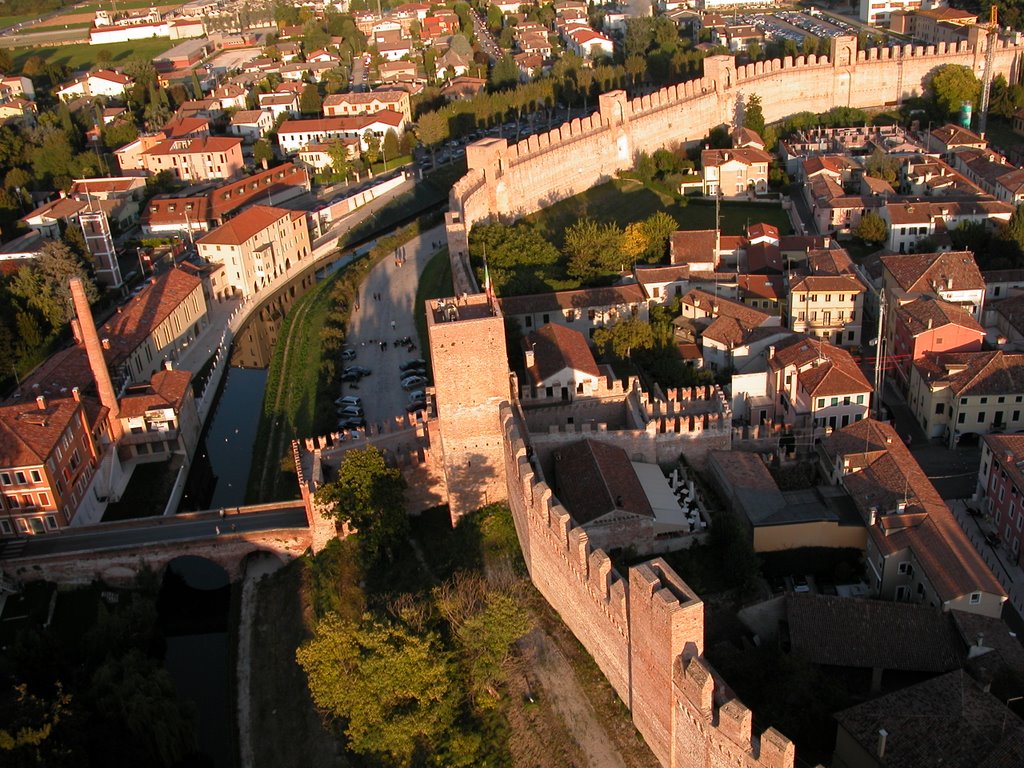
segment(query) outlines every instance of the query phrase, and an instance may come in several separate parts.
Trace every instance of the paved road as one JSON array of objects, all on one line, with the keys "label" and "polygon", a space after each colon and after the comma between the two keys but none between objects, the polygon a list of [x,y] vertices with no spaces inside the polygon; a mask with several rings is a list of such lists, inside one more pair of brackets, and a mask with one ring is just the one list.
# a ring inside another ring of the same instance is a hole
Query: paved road
[{"label": "paved road", "polygon": [[[405,264],[397,267],[394,258],[386,258],[371,271],[362,285],[358,310],[351,315],[349,341],[357,351],[357,358],[353,363],[369,368],[374,372],[357,385],[343,385],[343,393],[362,397],[367,422],[382,423],[405,413],[409,395],[401,389],[398,364],[422,356],[415,324],[414,302],[420,275],[427,263],[444,241],[444,227],[438,227],[424,233],[401,248],[398,253],[404,253]],[[393,339],[411,336],[418,348],[410,352],[404,347],[393,347]],[[381,339],[388,342],[386,352],[378,346]],[[382,298],[378,300],[372,297],[379,293]]]},{"label": "paved road", "polygon": [[[22,539],[15,543],[18,549],[17,556],[30,557],[114,548],[125,548],[210,537],[217,535],[216,527],[226,532],[233,523],[237,532],[252,532],[285,528],[306,527],[305,509],[298,501],[294,506],[272,511],[226,516],[223,521],[219,517],[209,516],[199,520],[176,517],[162,517],[152,520],[146,525],[109,529],[102,526],[93,527],[75,534],[73,528],[56,534]],[[0,558],[13,555],[8,547],[0,551]],[[20,548],[20,542],[24,542],[24,548]]]}]

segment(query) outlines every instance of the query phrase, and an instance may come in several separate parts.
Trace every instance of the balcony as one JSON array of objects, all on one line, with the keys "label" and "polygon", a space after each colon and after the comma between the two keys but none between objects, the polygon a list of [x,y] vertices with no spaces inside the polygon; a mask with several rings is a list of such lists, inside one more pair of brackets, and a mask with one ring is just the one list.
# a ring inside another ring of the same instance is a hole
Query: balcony
[{"label": "balcony", "polygon": [[161,441],[167,441],[176,442],[179,434],[179,429],[175,428],[164,430],[153,430],[134,433],[130,432],[123,435],[121,441],[121,445],[135,445],[143,443],[153,443]]}]

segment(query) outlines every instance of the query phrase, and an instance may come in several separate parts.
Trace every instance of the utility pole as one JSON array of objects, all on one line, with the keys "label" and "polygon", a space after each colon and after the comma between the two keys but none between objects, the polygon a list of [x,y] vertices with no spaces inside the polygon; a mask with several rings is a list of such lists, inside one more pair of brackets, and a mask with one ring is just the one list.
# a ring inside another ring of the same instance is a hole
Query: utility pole
[{"label": "utility pole", "polygon": [[878,324],[876,340],[876,355],[874,380],[876,412],[876,417],[881,421],[882,411],[882,392],[884,384],[884,369],[885,347],[884,328],[885,300],[884,287],[879,291],[879,307]]}]

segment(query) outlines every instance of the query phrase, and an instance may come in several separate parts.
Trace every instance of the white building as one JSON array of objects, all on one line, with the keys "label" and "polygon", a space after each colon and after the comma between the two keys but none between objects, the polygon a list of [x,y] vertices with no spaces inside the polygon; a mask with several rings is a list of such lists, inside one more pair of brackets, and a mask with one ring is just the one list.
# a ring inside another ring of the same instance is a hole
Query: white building
[{"label": "white building", "polygon": [[368,131],[382,140],[388,131],[392,129],[399,138],[403,132],[403,119],[401,114],[388,110],[369,115],[364,115],[303,120],[286,120],[278,130],[278,143],[283,154],[292,154],[310,144],[327,142],[332,139],[359,139],[361,152],[367,149],[365,138]]}]

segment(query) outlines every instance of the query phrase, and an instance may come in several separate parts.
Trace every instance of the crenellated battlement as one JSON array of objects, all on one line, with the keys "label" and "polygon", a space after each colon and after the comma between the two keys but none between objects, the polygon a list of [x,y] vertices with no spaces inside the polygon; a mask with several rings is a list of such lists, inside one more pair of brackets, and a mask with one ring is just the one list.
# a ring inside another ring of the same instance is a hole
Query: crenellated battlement
[{"label": "crenellated battlement", "polygon": [[[613,376],[602,376],[584,383],[582,393],[573,393],[573,402],[589,400],[625,399],[631,392],[641,392],[639,377],[631,376],[624,380]],[[552,404],[565,404],[560,388],[553,388],[550,395],[545,387],[536,387],[529,383],[519,384],[517,376],[512,385],[518,389],[520,400],[524,407]]]}]

